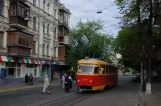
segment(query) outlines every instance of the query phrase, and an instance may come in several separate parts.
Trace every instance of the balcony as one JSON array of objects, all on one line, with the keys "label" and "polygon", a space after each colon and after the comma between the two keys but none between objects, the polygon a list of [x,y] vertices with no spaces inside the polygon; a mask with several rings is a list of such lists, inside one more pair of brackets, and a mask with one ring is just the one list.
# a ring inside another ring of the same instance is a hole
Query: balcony
[{"label": "balcony", "polygon": [[26,28],[28,24],[28,22],[23,19],[24,18],[18,17],[14,16],[16,17],[10,17],[10,26],[11,28],[22,29],[26,29]]},{"label": "balcony", "polygon": [[63,37],[59,37],[58,40],[59,44],[68,45],[69,43],[69,36],[65,36]]},{"label": "balcony", "polygon": [[30,56],[31,52],[31,48],[27,48],[24,46],[17,45],[13,45],[11,46],[7,46],[9,51],[8,50],[9,55],[16,56],[16,55],[21,56]]},{"label": "balcony", "polygon": [[30,15],[29,17],[29,14],[30,10],[29,6],[24,3],[20,0],[11,0],[10,3],[11,4],[9,12],[10,26],[12,28],[19,29],[23,29],[27,28],[28,23]]},{"label": "balcony", "polygon": [[63,20],[59,20],[58,23],[59,27],[65,27],[68,31],[69,29],[69,27],[67,21]]},{"label": "balcony", "polygon": [[22,56],[20,55],[24,56],[28,56],[30,55],[33,43],[33,36],[23,32],[17,31],[11,31],[13,32],[8,32],[7,37],[7,46],[9,51],[8,51],[10,55],[15,55]]}]

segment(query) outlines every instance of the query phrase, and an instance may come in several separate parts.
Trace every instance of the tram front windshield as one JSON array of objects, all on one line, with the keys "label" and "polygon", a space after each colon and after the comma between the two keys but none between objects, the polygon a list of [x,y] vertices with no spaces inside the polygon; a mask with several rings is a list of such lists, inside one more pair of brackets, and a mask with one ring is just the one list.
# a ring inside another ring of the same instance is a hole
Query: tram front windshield
[{"label": "tram front windshield", "polygon": [[98,65],[79,65],[78,70],[78,74],[97,74],[99,72],[99,68]]}]

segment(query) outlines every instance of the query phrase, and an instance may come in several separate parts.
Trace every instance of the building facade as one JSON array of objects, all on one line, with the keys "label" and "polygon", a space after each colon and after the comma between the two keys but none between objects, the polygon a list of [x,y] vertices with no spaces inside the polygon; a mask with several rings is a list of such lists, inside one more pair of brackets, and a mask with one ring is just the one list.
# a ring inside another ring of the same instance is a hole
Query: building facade
[{"label": "building facade", "polygon": [[58,62],[57,62],[53,64],[52,63],[51,71],[52,69],[51,73],[53,76],[51,78],[52,80],[59,78],[63,73],[69,69],[69,67],[65,62],[65,57],[67,53],[68,49],[69,39],[69,26],[70,14],[71,14],[69,10],[70,9],[65,8],[65,6],[57,0],[56,0],[54,4],[55,4],[54,7],[56,8],[53,10],[58,12],[57,20],[58,18],[58,34],[57,32],[59,46],[58,47]]},{"label": "building facade", "polygon": [[26,73],[31,74],[31,72],[34,76],[36,81],[37,80],[41,80],[43,79],[45,75],[49,75],[50,79],[53,77],[53,71],[51,66],[56,62],[59,63],[58,54],[59,45],[58,38],[58,31],[59,23],[58,19],[59,15],[58,7],[56,3],[59,3],[59,1],[51,0],[0,0],[0,56],[0,63],[1,83],[3,79],[3,75],[8,82],[16,81],[19,82],[24,80],[24,77]]}]

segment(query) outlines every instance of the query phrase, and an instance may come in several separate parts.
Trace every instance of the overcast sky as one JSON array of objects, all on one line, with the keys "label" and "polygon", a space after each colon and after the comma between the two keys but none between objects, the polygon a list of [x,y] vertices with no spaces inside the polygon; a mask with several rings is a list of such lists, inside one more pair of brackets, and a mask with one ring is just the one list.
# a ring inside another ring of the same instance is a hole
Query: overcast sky
[{"label": "overcast sky", "polygon": [[[104,28],[102,32],[105,33],[107,33],[113,36],[117,36],[117,34],[120,29],[118,24],[119,20],[113,17],[121,16],[119,15],[119,11],[114,3],[114,0],[60,0],[61,2],[62,3],[66,5],[64,6],[71,10],[72,15],[71,13],[70,25],[72,26],[76,25],[76,23],[80,20],[84,22],[88,20],[96,20],[100,19],[104,24]],[[99,9],[102,10],[102,14],[97,14],[97,12]]]}]

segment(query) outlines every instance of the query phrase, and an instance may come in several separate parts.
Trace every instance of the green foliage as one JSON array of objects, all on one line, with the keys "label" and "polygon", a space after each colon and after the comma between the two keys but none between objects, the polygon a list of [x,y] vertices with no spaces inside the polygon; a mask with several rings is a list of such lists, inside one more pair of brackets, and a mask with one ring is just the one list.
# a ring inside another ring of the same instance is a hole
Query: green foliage
[{"label": "green foliage", "polygon": [[75,69],[77,68],[77,64],[78,60],[85,58],[87,55],[90,58],[103,58],[103,59],[107,57],[109,53],[109,46],[111,43],[111,41],[112,37],[108,35],[100,33],[100,29],[101,30],[103,26],[100,21],[89,21],[85,23],[81,22],[78,22],[77,26],[72,29],[70,33],[71,41],[69,45],[70,50],[69,50],[66,58],[66,62]]},{"label": "green foliage", "polygon": [[[117,38],[114,40],[113,45],[114,50],[115,48],[115,53],[119,53],[123,56],[122,57],[121,61],[125,66],[130,67],[138,71],[139,69],[140,71],[140,63],[147,55],[145,54],[153,54],[152,51],[152,46],[156,44],[156,39],[157,39],[156,35],[152,35],[154,34],[149,35],[149,31],[151,30],[150,23],[150,16],[149,18],[150,10],[150,1],[148,0],[115,0],[115,3],[120,11],[120,12],[122,15],[120,24],[122,25],[122,29],[119,32]],[[152,3],[152,17],[156,16],[156,13],[158,13],[160,7],[159,6],[157,1],[153,2]],[[154,31],[153,29],[153,33],[155,34]]]},{"label": "green foliage", "polygon": [[125,68],[124,72],[127,73],[125,72],[130,72],[130,69],[129,68]]}]

